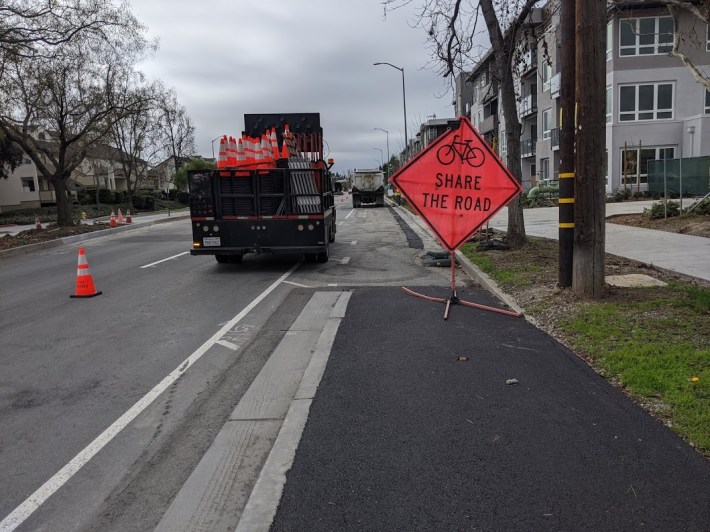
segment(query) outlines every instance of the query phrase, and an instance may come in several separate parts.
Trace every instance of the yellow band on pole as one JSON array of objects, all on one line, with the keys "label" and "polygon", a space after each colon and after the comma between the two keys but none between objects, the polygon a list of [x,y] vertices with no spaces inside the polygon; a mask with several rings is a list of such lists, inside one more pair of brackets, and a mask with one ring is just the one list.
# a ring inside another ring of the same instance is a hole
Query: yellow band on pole
[{"label": "yellow band on pole", "polygon": [[573,172],[571,173],[560,173],[559,176],[561,179],[564,178],[573,178],[575,177],[575,173]]},{"label": "yellow band on pole", "polygon": [[559,203],[564,204],[571,204],[575,202],[575,199],[573,198],[559,198]]},{"label": "yellow band on pole", "polygon": [[559,223],[559,228],[568,229],[572,229],[576,226],[575,225],[572,221],[572,223]]}]

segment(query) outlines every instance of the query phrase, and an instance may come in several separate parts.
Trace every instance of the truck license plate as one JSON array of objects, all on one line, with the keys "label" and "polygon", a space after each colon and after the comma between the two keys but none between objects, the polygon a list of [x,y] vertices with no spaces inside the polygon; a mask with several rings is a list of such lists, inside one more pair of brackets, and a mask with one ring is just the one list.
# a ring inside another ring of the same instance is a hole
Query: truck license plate
[{"label": "truck license plate", "polygon": [[211,247],[220,246],[221,242],[220,237],[204,237],[203,240],[203,245],[206,247]]}]

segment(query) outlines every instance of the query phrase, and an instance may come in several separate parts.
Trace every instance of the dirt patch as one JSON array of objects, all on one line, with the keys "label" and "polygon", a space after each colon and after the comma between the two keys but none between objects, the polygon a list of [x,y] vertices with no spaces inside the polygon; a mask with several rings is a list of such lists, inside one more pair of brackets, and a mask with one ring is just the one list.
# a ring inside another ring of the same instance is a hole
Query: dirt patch
[{"label": "dirt patch", "polygon": [[623,215],[616,215],[607,217],[607,222],[664,231],[669,232],[710,238],[710,216],[702,215],[689,216],[654,219],[644,214],[627,214]]},{"label": "dirt patch", "polygon": [[6,235],[0,238],[0,251],[22,246],[55,240],[66,237],[92,232],[104,230],[109,228],[108,224],[96,223],[92,225],[79,225],[71,227],[59,227],[52,223],[44,229],[32,229],[20,232],[16,235]]}]

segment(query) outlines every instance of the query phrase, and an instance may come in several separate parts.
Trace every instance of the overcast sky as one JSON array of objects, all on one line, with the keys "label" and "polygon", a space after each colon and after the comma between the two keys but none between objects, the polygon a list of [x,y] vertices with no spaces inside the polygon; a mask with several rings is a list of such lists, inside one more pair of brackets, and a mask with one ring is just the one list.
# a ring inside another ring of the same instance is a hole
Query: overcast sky
[{"label": "overcast sky", "polygon": [[224,134],[239,136],[244,127],[243,114],[249,113],[319,112],[330,155],[336,162],[333,170],[343,173],[350,169],[379,166],[381,156],[378,147],[387,159],[387,135],[375,127],[389,131],[390,154],[397,154],[404,145],[404,120],[401,72],[389,66],[372,66],[376,62],[388,62],[404,69],[408,135],[411,139],[418,131],[419,125],[432,116],[448,118],[453,116],[453,95],[447,82],[433,71],[424,29],[413,27],[415,9],[420,3],[384,15],[381,0],[208,0],[193,2],[178,0],[131,0],[133,12],[149,29],[149,36],[160,38],[160,48],[154,57],[139,67],[151,78],[159,78],[175,90],[195,125],[197,153],[206,157],[212,157],[212,139]]}]

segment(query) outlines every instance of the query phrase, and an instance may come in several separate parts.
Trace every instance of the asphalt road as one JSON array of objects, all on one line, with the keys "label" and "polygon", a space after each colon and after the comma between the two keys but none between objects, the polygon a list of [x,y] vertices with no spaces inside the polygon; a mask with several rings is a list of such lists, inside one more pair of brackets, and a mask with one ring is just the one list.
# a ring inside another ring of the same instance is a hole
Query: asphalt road
[{"label": "asphalt road", "polygon": [[4,259],[0,271],[0,422],[0,470],[3,479],[0,500],[0,520],[14,512],[15,517],[2,526],[30,530],[127,529],[144,530],[154,527],[228,416],[314,290],[320,287],[420,284],[447,286],[447,272],[423,269],[417,262],[416,235],[409,240],[389,209],[351,209],[348,197],[340,196],[338,234],[328,264],[301,264],[298,257],[247,256],[241,265],[218,265],[213,258],[187,255],[191,240],[189,220],[156,225],[83,242],[92,277],[101,295],[88,299],[69,299],[74,290],[78,244]]}]

